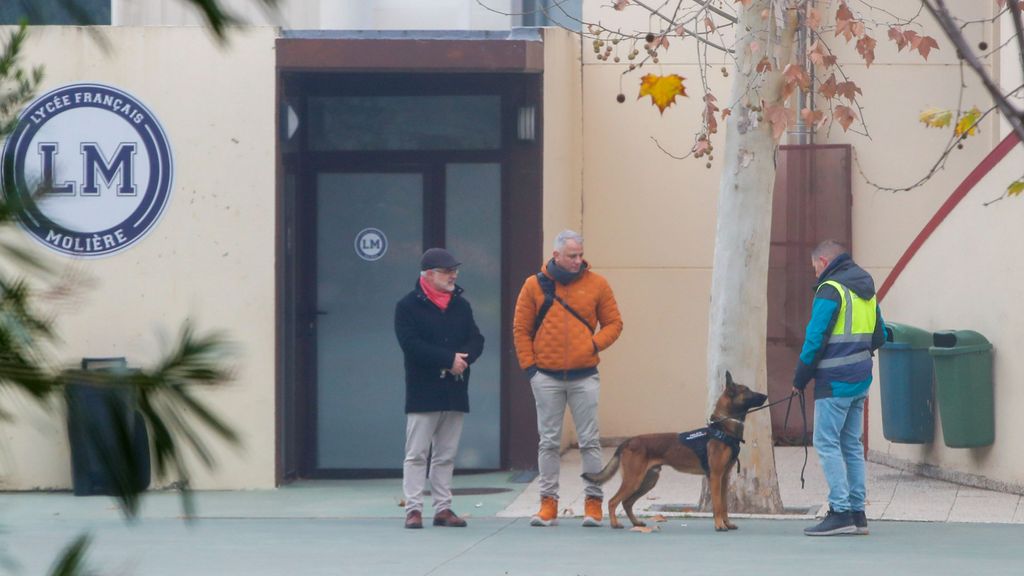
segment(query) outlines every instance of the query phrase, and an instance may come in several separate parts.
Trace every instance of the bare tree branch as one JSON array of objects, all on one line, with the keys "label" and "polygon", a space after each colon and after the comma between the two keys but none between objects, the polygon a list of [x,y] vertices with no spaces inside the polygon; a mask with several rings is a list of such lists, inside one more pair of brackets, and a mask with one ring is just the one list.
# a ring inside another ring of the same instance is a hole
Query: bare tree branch
[{"label": "bare tree branch", "polygon": [[647,5],[640,0],[633,0],[633,3],[647,10],[652,14],[667,22],[669,26],[668,30],[675,28],[677,32],[680,30],[686,34],[714,48],[730,54],[735,51],[717,44],[685,28],[678,25],[675,20],[664,15],[654,8]]},{"label": "bare tree branch", "polygon": [[1008,0],[1009,8],[1011,12],[1013,25],[1015,30],[1015,34],[1020,52],[1020,56],[1018,60],[1021,66],[1022,77],[1024,77],[1024,22],[1022,22],[1022,15],[1019,0]]},{"label": "bare tree branch", "polygon": [[[959,57],[973,69],[995,102],[998,108],[1023,143],[1024,141],[1024,112],[1017,110],[1001,92],[1000,88],[993,80],[988,72],[967,43],[964,37],[957,27],[955,20],[949,11],[944,0],[921,0],[925,7],[934,17],[948,38],[956,47]],[[1020,8],[1017,0],[1007,0],[1011,5],[1011,11],[1015,5],[1018,16]],[[1018,18],[1015,24],[1020,35],[1020,23]]]},{"label": "bare tree branch", "polygon": [[704,8],[727,20],[732,24],[736,24],[738,21],[737,17],[711,5],[711,0],[692,0],[696,3],[700,5]]}]

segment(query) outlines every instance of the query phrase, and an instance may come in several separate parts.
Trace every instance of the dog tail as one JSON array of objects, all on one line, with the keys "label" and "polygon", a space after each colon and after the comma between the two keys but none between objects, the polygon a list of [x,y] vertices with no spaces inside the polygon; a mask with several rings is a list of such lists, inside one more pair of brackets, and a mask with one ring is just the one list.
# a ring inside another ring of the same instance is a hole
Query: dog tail
[{"label": "dog tail", "polygon": [[622,442],[617,449],[613,456],[600,472],[596,473],[584,473],[580,476],[589,482],[599,484],[603,484],[609,480],[619,469],[621,452],[625,446],[626,442]]}]

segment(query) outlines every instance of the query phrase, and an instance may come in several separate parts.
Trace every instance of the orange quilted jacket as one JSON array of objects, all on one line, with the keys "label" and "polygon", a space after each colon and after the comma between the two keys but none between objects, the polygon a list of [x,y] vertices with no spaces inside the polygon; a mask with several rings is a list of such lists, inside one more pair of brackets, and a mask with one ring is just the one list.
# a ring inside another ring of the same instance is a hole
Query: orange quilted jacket
[{"label": "orange quilted jacket", "polygon": [[520,366],[524,370],[533,367],[547,371],[577,370],[595,367],[599,362],[598,352],[609,347],[621,334],[623,323],[611,287],[603,277],[589,270],[589,265],[578,279],[568,285],[555,283],[555,293],[564,300],[592,326],[598,329],[594,334],[558,302],[553,302],[536,334],[534,330],[535,319],[544,301],[544,295],[536,276],[527,277],[517,299],[513,327],[514,342]]}]

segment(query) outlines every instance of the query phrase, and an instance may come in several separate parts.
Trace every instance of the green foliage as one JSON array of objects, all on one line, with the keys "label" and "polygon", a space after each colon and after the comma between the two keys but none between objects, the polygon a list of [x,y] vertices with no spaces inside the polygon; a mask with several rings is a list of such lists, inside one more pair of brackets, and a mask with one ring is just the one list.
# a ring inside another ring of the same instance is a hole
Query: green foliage
[{"label": "green foliage", "polygon": [[27,27],[23,22],[17,30],[11,32],[0,54],[0,139],[6,138],[14,128],[17,122],[17,115],[21,108],[32,99],[43,77],[43,68],[38,66],[29,70],[24,69],[18,62],[27,34]]},{"label": "green foliage", "polygon": [[82,535],[66,547],[50,572],[50,576],[88,576],[85,565],[85,557],[89,542],[89,535]]},{"label": "green foliage", "polygon": [[[192,501],[188,490],[190,474],[184,453],[191,452],[206,468],[213,468],[215,461],[199,433],[204,429],[220,440],[232,446],[238,446],[240,442],[234,430],[208,408],[195,394],[195,390],[214,387],[228,381],[231,374],[221,363],[229,354],[224,338],[215,334],[197,337],[190,324],[186,322],[174,348],[152,369],[101,371],[69,370],[59,375],[57,387],[63,391],[72,385],[85,385],[121,392],[110,396],[130,398],[128,402],[112,402],[106,407],[112,416],[106,424],[114,429],[116,445],[99,452],[100,459],[117,486],[117,496],[126,515],[131,519],[137,515],[141,488],[135,480],[135,471],[139,469],[128,424],[136,412],[142,415],[151,436],[156,477],[167,479],[174,478],[182,493],[186,518],[193,515]],[[68,402],[69,417],[81,417],[88,422],[88,416],[73,402]],[[98,435],[85,439],[93,446],[106,446]]]}]

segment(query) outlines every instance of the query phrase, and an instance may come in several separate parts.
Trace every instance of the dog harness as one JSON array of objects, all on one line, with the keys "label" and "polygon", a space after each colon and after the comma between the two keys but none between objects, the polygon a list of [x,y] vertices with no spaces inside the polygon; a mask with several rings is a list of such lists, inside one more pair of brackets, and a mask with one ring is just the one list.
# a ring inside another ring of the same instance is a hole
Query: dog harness
[{"label": "dog harness", "polygon": [[710,439],[715,439],[728,445],[732,450],[732,454],[734,459],[739,457],[741,439],[731,436],[719,428],[714,426],[702,428],[678,434],[679,441],[685,445],[695,453],[699,459],[706,476],[710,476],[710,472],[707,453],[707,445]]}]

